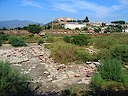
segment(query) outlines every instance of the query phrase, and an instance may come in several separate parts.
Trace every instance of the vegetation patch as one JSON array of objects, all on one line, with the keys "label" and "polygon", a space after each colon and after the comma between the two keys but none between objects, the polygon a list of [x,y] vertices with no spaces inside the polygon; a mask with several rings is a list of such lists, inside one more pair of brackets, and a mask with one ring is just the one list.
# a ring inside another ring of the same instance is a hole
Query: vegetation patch
[{"label": "vegetation patch", "polygon": [[66,42],[70,43],[81,46],[83,45],[87,45],[90,41],[90,37],[83,34],[79,34],[74,36],[69,37],[71,36],[67,37],[69,36],[65,37],[64,38],[63,40]]},{"label": "vegetation patch", "polygon": [[111,54],[114,58],[115,58],[119,59],[125,62],[128,62],[128,45],[116,45],[116,47],[115,45],[113,49],[112,47]]},{"label": "vegetation patch", "polygon": [[16,47],[27,46],[27,44],[19,37],[12,36],[9,40],[9,42],[12,46]]},{"label": "vegetation patch", "polygon": [[[108,58],[101,61],[101,63],[102,64],[98,69],[98,70],[94,75],[92,79],[93,87],[96,93],[97,94],[101,94],[99,95],[103,94],[105,95],[109,94],[109,96],[112,96],[112,94],[115,96],[115,94],[120,93],[120,92],[124,94],[125,92],[128,92],[128,76],[124,74],[128,73],[128,70],[127,69],[123,69],[122,64],[122,62],[121,61],[117,59],[112,59]],[[122,95],[124,96],[126,95]]]},{"label": "vegetation patch", "polygon": [[73,45],[68,43],[66,43],[62,41],[60,42],[56,42],[51,45],[52,57],[54,58],[55,62],[65,63],[69,62],[80,61],[84,62],[89,60],[90,58],[90,54],[87,53],[86,50],[83,49],[78,47],[78,46]]},{"label": "vegetation patch", "polygon": [[43,39],[39,39],[38,41],[38,45],[45,43],[44,42],[44,40]]},{"label": "vegetation patch", "polygon": [[31,91],[28,86],[29,83],[28,82],[29,79],[24,75],[21,75],[18,71],[13,69],[10,67],[8,62],[6,62],[0,61],[0,96],[11,96],[9,95],[14,96],[32,96],[31,93]]}]

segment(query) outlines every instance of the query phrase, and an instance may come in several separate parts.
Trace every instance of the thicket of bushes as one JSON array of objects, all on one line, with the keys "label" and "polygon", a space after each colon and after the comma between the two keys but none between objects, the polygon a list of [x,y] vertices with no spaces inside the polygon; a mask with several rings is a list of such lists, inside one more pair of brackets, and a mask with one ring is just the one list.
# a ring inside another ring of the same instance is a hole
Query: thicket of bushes
[{"label": "thicket of bushes", "polygon": [[27,44],[21,39],[23,38],[13,36],[11,38],[10,36],[9,42],[12,46],[16,47],[27,46]]},{"label": "thicket of bushes", "polygon": [[89,53],[85,52],[87,51],[77,46],[63,42],[56,42],[51,45],[52,49],[51,47],[52,55],[53,59],[54,57],[55,62],[65,63],[70,62],[79,61],[86,62],[84,61],[89,61],[91,57]]},{"label": "thicket of bushes", "polygon": [[122,62],[120,60],[116,59],[106,58],[108,59],[105,59],[101,61],[101,65],[98,69],[98,70],[94,75],[92,78],[92,81],[93,87],[97,95],[100,94],[98,95],[111,96],[115,96],[117,94],[123,94],[120,96],[124,95],[122,96],[127,96],[128,94],[128,70],[123,68],[122,66]]},{"label": "thicket of bushes", "polygon": [[77,34],[79,35],[72,36],[68,36],[64,37],[63,41],[64,40],[66,42],[70,43],[81,46],[83,45],[87,45],[90,41],[90,37],[83,34]]},{"label": "thicket of bushes", "polygon": [[0,96],[32,96],[32,93],[29,87],[29,85],[28,80],[29,80],[25,75],[21,75],[18,71],[10,67],[8,62],[6,62],[0,61]]}]

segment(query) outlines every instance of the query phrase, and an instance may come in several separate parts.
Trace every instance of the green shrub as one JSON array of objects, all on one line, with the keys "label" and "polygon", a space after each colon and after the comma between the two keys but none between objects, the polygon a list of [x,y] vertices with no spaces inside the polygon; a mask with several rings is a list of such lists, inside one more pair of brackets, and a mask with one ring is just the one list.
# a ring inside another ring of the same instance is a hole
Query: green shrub
[{"label": "green shrub", "polygon": [[85,34],[77,34],[79,35],[69,37],[65,37],[63,40],[66,42],[70,43],[81,46],[83,45],[87,45],[90,41],[90,37],[88,36],[83,35]]},{"label": "green shrub", "polygon": [[100,88],[104,81],[102,78],[101,74],[98,72],[96,72],[92,78],[92,80],[94,87],[99,88]]},{"label": "green shrub", "polygon": [[43,39],[39,39],[38,41],[38,45],[45,43],[44,42],[44,40]]},{"label": "green shrub", "polygon": [[12,37],[9,39],[9,42],[12,46],[17,47],[23,46],[27,46],[27,44],[19,37],[14,37],[16,36]]},{"label": "green shrub", "polygon": [[0,32],[0,40],[5,41],[7,41],[9,37],[10,36],[2,32]]},{"label": "green shrub", "polygon": [[116,59],[112,59],[108,58],[109,59],[102,60],[101,64],[103,65],[97,70],[99,71],[101,75],[104,80],[110,81],[113,80],[111,81],[115,81],[119,82],[121,78],[121,72],[122,64],[121,66],[122,62]]},{"label": "green shrub", "polygon": [[0,96],[29,96],[27,95],[31,96],[29,87],[28,86],[29,83],[28,82],[29,79],[24,75],[21,75],[18,71],[13,69],[10,67],[8,62],[4,62],[0,61]]},{"label": "green shrub", "polygon": [[111,55],[115,58],[120,59],[125,62],[128,62],[128,45],[123,45],[125,44],[121,45],[118,45],[114,46],[111,50]]},{"label": "green shrub", "polygon": [[71,37],[67,36],[66,35],[63,39],[65,42],[70,43],[71,41]]},{"label": "green shrub", "polygon": [[30,33],[29,38],[31,38],[35,35],[33,34],[31,34]]},{"label": "green shrub", "polygon": [[[127,96],[126,94],[128,91],[128,75],[124,75],[128,73],[128,70],[122,68],[122,63],[121,61],[117,59],[112,59],[108,58],[101,61],[101,65],[98,69],[98,72],[94,74],[93,78],[92,76],[92,81],[93,87],[97,95],[98,94],[102,95],[104,94],[106,96],[106,94],[111,94],[108,96],[115,96],[115,94],[125,94],[122,96]],[[123,95],[118,95],[121,96]]]}]

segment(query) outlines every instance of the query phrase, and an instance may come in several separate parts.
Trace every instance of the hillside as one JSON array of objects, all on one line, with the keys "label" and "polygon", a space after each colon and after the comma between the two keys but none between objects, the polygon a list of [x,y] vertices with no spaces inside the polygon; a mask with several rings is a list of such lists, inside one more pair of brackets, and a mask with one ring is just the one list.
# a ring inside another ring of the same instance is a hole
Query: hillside
[{"label": "hillside", "polygon": [[29,21],[25,20],[27,21],[15,20],[11,20],[7,21],[0,21],[0,28],[6,27],[7,28],[13,28],[26,26],[30,24],[39,24],[44,25],[42,24],[37,22]]}]

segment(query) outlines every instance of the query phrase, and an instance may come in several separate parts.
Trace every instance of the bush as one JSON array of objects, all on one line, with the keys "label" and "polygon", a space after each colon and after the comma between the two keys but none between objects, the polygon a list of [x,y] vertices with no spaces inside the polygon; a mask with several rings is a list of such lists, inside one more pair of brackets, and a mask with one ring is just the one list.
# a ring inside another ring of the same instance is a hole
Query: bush
[{"label": "bush", "polygon": [[[93,87],[97,94],[103,95],[104,94],[106,96],[106,94],[109,94],[109,96],[115,96],[115,94],[125,94],[122,96],[126,96],[128,95],[124,95],[128,92],[128,75],[123,75],[127,73],[128,73],[128,70],[124,69],[122,69],[121,61],[117,59],[113,59],[107,58],[109,59],[105,59],[101,61],[101,65],[98,69],[98,72],[94,74],[93,78],[92,76],[92,81]],[[121,96],[123,95],[118,95]]]},{"label": "bush", "polygon": [[29,96],[27,95],[31,96],[30,92],[31,92],[28,86],[29,83],[28,82],[29,79],[24,75],[21,75],[18,71],[13,69],[10,67],[8,62],[4,62],[0,61],[0,96]]},{"label": "bush", "polygon": [[44,42],[44,40],[43,39],[39,39],[38,41],[38,45],[45,43]]},{"label": "bush", "polygon": [[31,38],[35,35],[33,34],[31,34],[30,33],[29,38]]},{"label": "bush", "polygon": [[11,37],[9,41],[10,44],[15,47],[26,46],[28,45],[19,37]]},{"label": "bush", "polygon": [[67,36],[66,35],[63,39],[65,42],[70,43],[71,43],[71,37]]},{"label": "bush", "polygon": [[115,58],[120,59],[125,62],[128,62],[128,46],[126,45],[118,45],[114,46],[111,50],[111,55]]},{"label": "bush", "polygon": [[9,37],[10,36],[2,32],[0,32],[0,40],[4,41],[8,40]]},{"label": "bush", "polygon": [[84,34],[80,34],[78,35],[69,37],[65,37],[63,40],[66,42],[70,43],[81,46],[83,45],[87,45],[90,41],[90,37],[88,36],[82,35]]},{"label": "bush", "polygon": [[116,59],[111,59],[107,58],[109,59],[102,60],[101,64],[103,65],[97,70],[99,71],[101,75],[104,80],[111,81],[111,80],[114,81],[120,82],[121,76],[121,72],[122,64],[121,66],[122,62]]}]

